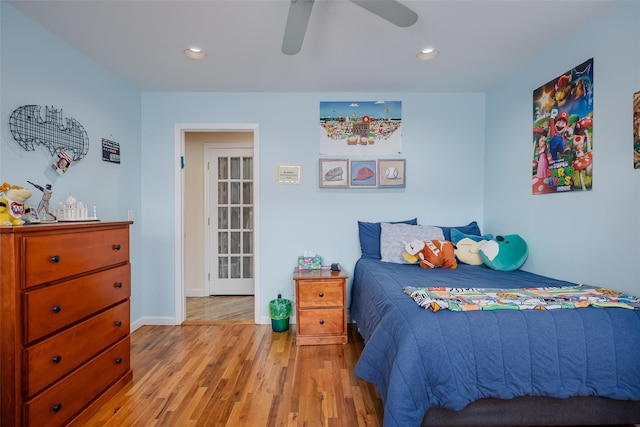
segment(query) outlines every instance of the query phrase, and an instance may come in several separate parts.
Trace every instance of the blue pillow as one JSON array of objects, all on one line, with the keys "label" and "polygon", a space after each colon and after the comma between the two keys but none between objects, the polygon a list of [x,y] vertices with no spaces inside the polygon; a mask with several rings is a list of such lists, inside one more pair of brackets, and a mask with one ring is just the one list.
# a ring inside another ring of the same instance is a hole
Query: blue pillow
[{"label": "blue pillow", "polygon": [[478,242],[482,240],[491,240],[495,237],[491,234],[487,234],[482,236],[478,235],[468,234],[462,232],[457,228],[451,228],[450,233],[451,240],[450,241],[456,244],[464,238],[469,238],[474,241]]},{"label": "blue pillow", "polygon": [[[380,221],[375,223],[358,221],[359,233],[359,237],[362,254],[362,258],[381,259],[380,245],[381,229]],[[407,220],[394,222],[389,223],[395,224],[402,223],[412,225],[417,225],[417,218]]]},{"label": "blue pillow", "polygon": [[445,240],[451,241],[451,229],[455,228],[459,231],[466,234],[480,236],[481,232],[476,221],[472,221],[472,222],[465,226],[454,226],[450,227],[440,226],[438,227],[442,228]]}]

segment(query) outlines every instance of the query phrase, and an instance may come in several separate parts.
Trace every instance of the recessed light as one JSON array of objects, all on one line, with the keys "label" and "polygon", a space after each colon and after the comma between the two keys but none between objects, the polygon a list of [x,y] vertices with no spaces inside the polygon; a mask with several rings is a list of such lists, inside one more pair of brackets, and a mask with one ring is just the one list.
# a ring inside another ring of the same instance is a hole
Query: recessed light
[{"label": "recessed light", "polygon": [[206,52],[198,48],[192,47],[184,50],[184,54],[189,58],[194,59],[202,59],[206,57]]},{"label": "recessed light", "polygon": [[416,55],[417,58],[421,60],[429,60],[434,58],[439,54],[438,50],[432,48],[428,48],[423,50]]}]

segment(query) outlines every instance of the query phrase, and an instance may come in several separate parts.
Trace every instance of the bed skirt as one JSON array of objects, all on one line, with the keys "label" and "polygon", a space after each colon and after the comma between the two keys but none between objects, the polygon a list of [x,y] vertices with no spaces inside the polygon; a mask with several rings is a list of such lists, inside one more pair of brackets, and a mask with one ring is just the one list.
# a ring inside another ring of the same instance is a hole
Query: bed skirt
[{"label": "bed skirt", "polygon": [[438,407],[430,409],[423,420],[422,427],[433,426],[455,426],[459,427],[468,426],[481,426],[485,427],[496,426],[555,426],[640,424],[640,401],[618,400],[593,396],[591,397],[572,397],[564,399],[545,397],[520,397],[507,400],[491,398],[485,398],[471,403],[458,412]]}]

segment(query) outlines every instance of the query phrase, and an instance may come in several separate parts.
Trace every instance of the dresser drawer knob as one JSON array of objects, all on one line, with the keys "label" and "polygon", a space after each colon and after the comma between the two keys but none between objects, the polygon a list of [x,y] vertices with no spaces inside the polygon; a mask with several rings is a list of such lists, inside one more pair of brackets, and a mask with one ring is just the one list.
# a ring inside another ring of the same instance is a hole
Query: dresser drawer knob
[{"label": "dresser drawer knob", "polygon": [[120,327],[122,326],[122,321],[118,321],[120,320],[116,321],[115,322],[115,326]]},{"label": "dresser drawer knob", "polygon": [[321,319],[319,322],[320,325],[324,325],[325,321]]},{"label": "dresser drawer knob", "polygon": [[52,358],[52,362],[57,364],[58,363],[62,360],[62,356],[61,355],[57,355]]},{"label": "dresser drawer knob", "polygon": [[117,288],[121,288],[123,287],[123,283],[121,282],[116,282],[114,286]]},{"label": "dresser drawer knob", "polygon": [[52,263],[58,263],[60,261],[60,257],[59,255],[55,255],[50,258],[50,259]]},{"label": "dresser drawer knob", "polygon": [[121,364],[123,361],[123,359],[121,358],[116,358],[115,361],[116,364]]},{"label": "dresser drawer knob", "polygon": [[120,244],[116,244],[113,246],[114,250],[119,251],[121,249],[121,245]]},{"label": "dresser drawer knob", "polygon": [[324,293],[322,292],[321,292],[317,295],[321,298],[325,297],[324,296]]},{"label": "dresser drawer knob", "polygon": [[54,412],[59,412],[62,408],[62,404],[60,403],[56,404],[52,407],[52,409]]},{"label": "dresser drawer knob", "polygon": [[62,307],[60,305],[56,305],[52,307],[52,311],[55,313],[59,313],[61,311]]}]

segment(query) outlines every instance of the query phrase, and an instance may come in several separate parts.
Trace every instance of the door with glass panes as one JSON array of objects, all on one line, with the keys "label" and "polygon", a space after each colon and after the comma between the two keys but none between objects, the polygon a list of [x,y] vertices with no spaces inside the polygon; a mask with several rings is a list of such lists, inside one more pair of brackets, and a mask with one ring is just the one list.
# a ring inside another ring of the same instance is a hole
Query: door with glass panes
[{"label": "door with glass panes", "polygon": [[253,187],[253,149],[232,149],[214,148],[209,153],[209,204],[209,211],[213,217],[208,220],[210,257],[209,264],[210,271],[207,275],[209,279],[209,294],[214,295],[254,295],[254,230]]}]

